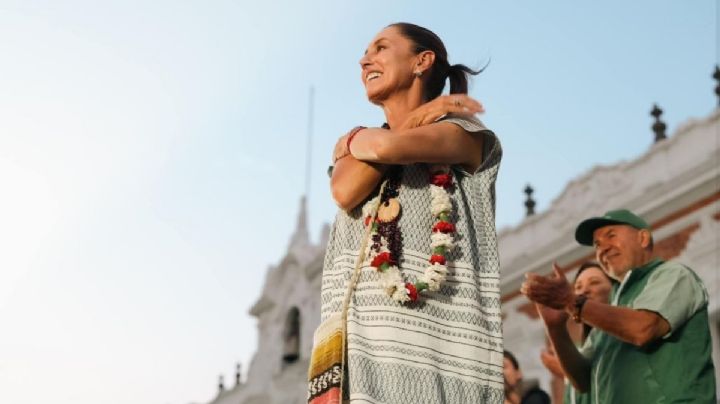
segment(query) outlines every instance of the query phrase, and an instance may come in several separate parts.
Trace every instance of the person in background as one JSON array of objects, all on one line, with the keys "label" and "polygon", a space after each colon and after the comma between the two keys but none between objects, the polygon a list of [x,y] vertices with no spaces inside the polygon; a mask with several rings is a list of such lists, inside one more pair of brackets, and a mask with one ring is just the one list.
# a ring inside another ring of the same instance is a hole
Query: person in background
[{"label": "person in background", "polygon": [[[590,300],[606,303],[608,303],[612,286],[612,282],[608,275],[604,272],[600,265],[593,261],[589,261],[582,264],[576,273],[573,284],[575,293],[579,295],[585,295]],[[590,404],[590,394],[581,392],[574,388],[563,371],[560,363],[551,345],[550,350],[541,352],[541,360],[546,367],[554,374],[565,379],[565,388],[563,398],[563,404]],[[579,346],[584,344],[593,326],[586,324],[582,324]]]},{"label": "person in background", "polygon": [[505,349],[504,354],[504,368],[503,373],[505,381],[505,404],[551,404],[550,396],[538,386],[537,383],[525,383],[523,380],[523,375],[518,362],[514,355]]},{"label": "person in background", "polygon": [[[554,276],[527,275],[520,291],[536,303],[551,341],[564,371],[575,387],[584,392],[591,391],[592,402],[596,404],[635,403],[716,403],[716,389],[708,315],[708,294],[700,278],[689,268],[679,263],[655,258],[653,254],[653,238],[648,223],[627,209],[607,211],[603,216],[590,218],[580,223],[574,236],[580,244],[594,247],[597,259],[607,274],[615,280],[611,294],[611,304],[589,299],[586,295],[576,294],[558,266],[554,265]],[[578,351],[568,333],[566,325],[568,316],[579,322],[593,327],[582,350]]]}]

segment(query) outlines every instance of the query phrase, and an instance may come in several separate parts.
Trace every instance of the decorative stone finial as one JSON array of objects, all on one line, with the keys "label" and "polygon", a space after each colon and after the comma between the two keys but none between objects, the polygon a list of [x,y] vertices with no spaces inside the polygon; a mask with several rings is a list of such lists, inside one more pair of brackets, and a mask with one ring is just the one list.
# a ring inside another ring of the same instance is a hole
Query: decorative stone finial
[{"label": "decorative stone finial", "polygon": [[718,98],[718,104],[720,107],[720,67],[716,64],[714,73],[712,77],[718,82],[717,86],[715,88],[715,93]]},{"label": "decorative stone finial", "polygon": [[535,209],[536,203],[532,196],[534,189],[528,184],[524,190],[524,192],[526,195],[526,200],[524,204],[526,208],[526,216],[531,216],[535,214]]},{"label": "decorative stone finial", "polygon": [[236,383],[236,387],[242,383],[241,376],[241,364],[236,362],[235,385]]},{"label": "decorative stone finial", "polygon": [[660,120],[660,118],[663,112],[655,103],[650,113],[655,119],[655,121],[652,126],[652,129],[655,134],[655,141],[656,143],[667,138],[665,132],[666,128],[666,124]]}]

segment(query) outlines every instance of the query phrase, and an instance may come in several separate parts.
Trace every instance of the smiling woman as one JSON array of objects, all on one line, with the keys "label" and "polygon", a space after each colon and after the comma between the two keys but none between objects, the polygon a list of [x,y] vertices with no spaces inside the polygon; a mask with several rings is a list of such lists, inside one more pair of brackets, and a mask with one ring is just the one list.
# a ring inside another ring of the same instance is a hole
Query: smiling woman
[{"label": "smiling woman", "polygon": [[[462,65],[450,65],[443,42],[431,31],[413,24],[399,23],[386,27],[372,40],[360,61],[361,77],[369,101],[383,109],[387,123],[377,128],[357,127],[338,140],[333,157],[335,164],[331,180],[332,195],[340,207],[328,244],[323,271],[321,325],[317,330],[310,371],[309,399],[311,403],[364,402],[502,403],[503,399],[503,359],[498,260],[494,220],[494,186],[502,152],[497,138],[473,115],[484,111],[481,104],[467,95],[467,75],[478,73]],[[451,94],[440,96],[448,80]]]}]

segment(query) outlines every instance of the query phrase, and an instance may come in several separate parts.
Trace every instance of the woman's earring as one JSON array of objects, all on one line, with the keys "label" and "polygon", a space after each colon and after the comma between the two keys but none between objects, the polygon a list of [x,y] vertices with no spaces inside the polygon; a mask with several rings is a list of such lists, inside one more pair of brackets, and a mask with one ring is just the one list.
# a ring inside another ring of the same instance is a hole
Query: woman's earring
[{"label": "woman's earring", "polygon": [[414,75],[418,78],[420,78],[422,75],[422,71],[418,71],[420,70],[416,71],[415,70]]}]

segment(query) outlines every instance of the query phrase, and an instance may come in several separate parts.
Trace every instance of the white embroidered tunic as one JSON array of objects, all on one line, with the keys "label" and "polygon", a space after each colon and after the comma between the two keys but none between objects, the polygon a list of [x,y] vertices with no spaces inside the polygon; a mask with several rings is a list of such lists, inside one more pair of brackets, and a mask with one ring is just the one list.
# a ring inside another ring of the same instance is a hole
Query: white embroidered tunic
[{"label": "white embroidered tunic", "polygon": [[[500,144],[495,135],[475,119],[452,117],[444,120],[459,125],[469,132],[481,132],[485,140],[483,164],[475,173],[467,173],[457,166],[453,167],[455,187],[452,193],[456,247],[447,254],[448,277],[438,292],[424,292],[417,303],[405,305],[394,302],[380,286],[376,270],[365,262],[348,310],[345,394],[351,403],[502,403],[504,399],[503,378],[503,353],[497,244],[495,224],[495,183],[502,154]],[[431,254],[431,229],[435,220],[430,212],[431,197],[428,182],[429,174],[425,164],[404,166],[398,196],[402,209],[399,226],[402,236],[402,250],[399,266],[406,281],[413,282],[423,274]],[[343,299],[365,231],[359,207],[350,212],[339,211],[330,236],[324,263],[321,296],[321,320],[342,310]]]}]

